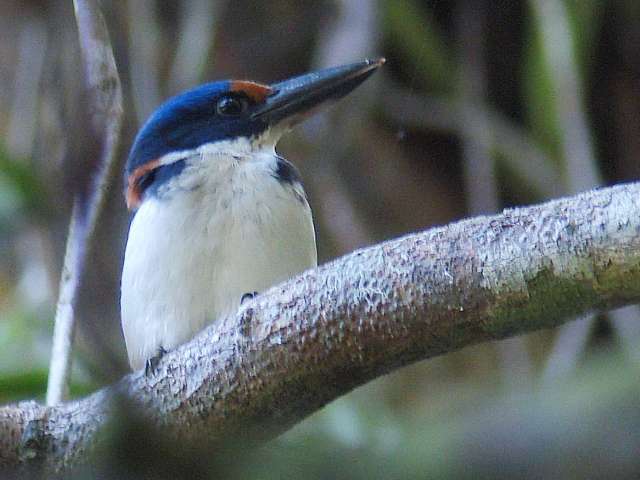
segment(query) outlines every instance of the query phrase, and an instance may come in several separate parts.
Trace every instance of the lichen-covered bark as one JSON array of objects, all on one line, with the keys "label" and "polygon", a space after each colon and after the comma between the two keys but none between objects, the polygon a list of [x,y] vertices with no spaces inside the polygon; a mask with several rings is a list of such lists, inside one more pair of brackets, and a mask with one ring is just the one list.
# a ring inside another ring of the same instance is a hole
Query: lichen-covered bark
[{"label": "lichen-covered bark", "polygon": [[283,431],[323,405],[359,385],[403,365],[478,343],[556,325],[588,310],[610,308],[640,301],[640,184],[629,184],[587,193],[537,206],[510,210],[494,217],[480,217],[400,238],[353,253],[275,287],[245,305],[236,315],[218,321],[189,343],[164,357],[155,376],[145,377],[140,371],[127,376],[117,385],[75,402],[47,408],[32,403],[8,406],[0,410],[0,459],[8,464],[41,462],[48,469],[56,470],[84,461],[111,410],[113,392],[124,392],[156,426],[185,441],[197,438],[216,443],[260,428],[264,439]]}]

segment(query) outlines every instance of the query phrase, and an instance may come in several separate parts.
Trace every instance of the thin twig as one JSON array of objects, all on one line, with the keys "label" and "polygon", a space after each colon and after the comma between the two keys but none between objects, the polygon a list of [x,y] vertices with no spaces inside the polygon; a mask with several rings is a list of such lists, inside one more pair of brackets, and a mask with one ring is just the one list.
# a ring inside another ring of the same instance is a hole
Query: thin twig
[{"label": "thin twig", "polygon": [[566,164],[566,184],[570,195],[602,184],[602,178],[598,169],[586,114],[584,110],[583,86],[580,78],[568,15],[564,3],[560,0],[532,0],[532,6],[540,33],[544,54],[554,91],[555,103],[558,113],[562,140],[563,158]]},{"label": "thin twig", "polygon": [[162,38],[155,12],[153,0],[134,0],[127,2],[129,35],[128,50],[130,59],[129,77],[132,96],[138,123],[142,124],[157,107],[162,99],[160,83],[159,67]]},{"label": "thin twig", "polygon": [[173,94],[185,89],[192,87],[201,80],[209,59],[209,55],[213,47],[217,14],[221,7],[220,0],[187,0],[182,2],[179,34],[168,81],[168,91]]},{"label": "thin twig", "polygon": [[67,247],[62,272],[58,305],[56,313],[50,369],[47,392],[47,405],[59,404],[65,397],[70,375],[75,319],[74,309],[77,302],[85,260],[94,248],[96,226],[104,213],[108,187],[114,184],[119,167],[116,157],[122,123],[122,98],[120,82],[106,25],[95,0],[73,0],[78,28],[87,84],[91,93],[93,128],[104,133],[98,170],[94,177],[94,183],[87,206],[83,205],[79,199],[75,200],[67,241]]},{"label": "thin twig", "polygon": [[473,105],[485,103],[486,93],[486,81],[485,45],[486,37],[485,26],[486,4],[479,2],[461,2],[457,14],[457,30],[460,53],[460,68],[458,81],[460,109],[461,116],[460,129],[467,210],[470,215],[475,215],[495,213],[499,208],[500,202],[494,162],[492,158],[489,139],[492,135],[484,112],[476,110]]},{"label": "thin twig", "polygon": [[[322,160],[314,157],[306,164],[313,178],[320,179],[316,186],[319,192],[316,197],[321,224],[325,226],[341,252],[348,251],[370,244],[374,241],[373,233],[355,204],[351,195],[352,188],[340,173],[337,166],[352,146],[356,137],[345,131],[346,123],[355,124],[353,117],[358,115],[358,107],[352,100],[348,106],[350,122],[343,122],[343,105],[322,116],[313,119],[300,129],[312,145],[323,145],[322,151],[315,151],[315,157],[322,155]],[[319,38],[314,56],[314,67],[325,68],[353,61],[375,55],[375,46],[378,38],[377,7],[376,3],[365,0],[340,0],[337,4],[337,15],[333,18],[333,22],[323,30]],[[345,141],[337,141],[340,137]],[[357,98],[363,98],[356,93]]]},{"label": "thin twig", "polygon": [[[473,136],[474,142],[488,142],[485,147],[503,154],[498,157],[512,173],[524,181],[537,193],[544,198],[553,198],[562,194],[565,190],[552,161],[525,132],[516,126],[499,112],[491,109],[487,104],[468,105],[464,116],[470,121],[477,122],[485,121],[487,130],[491,131],[493,135],[478,134],[475,129],[465,133]],[[449,98],[417,94],[399,86],[390,80],[381,72],[380,77],[384,80],[383,90],[386,94],[378,96],[384,113],[404,126],[415,128],[428,128],[449,133],[456,133],[460,131],[463,118],[458,105]],[[474,115],[474,120],[469,120],[470,115]]]}]

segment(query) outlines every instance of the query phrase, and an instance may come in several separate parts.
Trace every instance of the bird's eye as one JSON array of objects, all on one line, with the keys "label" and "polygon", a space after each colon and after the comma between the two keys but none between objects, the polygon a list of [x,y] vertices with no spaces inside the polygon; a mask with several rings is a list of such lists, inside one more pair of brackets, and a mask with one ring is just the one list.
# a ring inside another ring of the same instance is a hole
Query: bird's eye
[{"label": "bird's eye", "polygon": [[235,96],[227,96],[218,100],[217,106],[217,110],[218,114],[225,116],[236,116],[242,114],[246,110],[248,103],[246,99],[241,97]]}]

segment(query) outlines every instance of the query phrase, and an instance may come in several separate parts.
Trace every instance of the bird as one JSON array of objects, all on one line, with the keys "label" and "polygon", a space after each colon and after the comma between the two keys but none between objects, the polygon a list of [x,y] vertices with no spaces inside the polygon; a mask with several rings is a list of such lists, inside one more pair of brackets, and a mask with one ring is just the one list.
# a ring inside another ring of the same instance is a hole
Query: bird
[{"label": "bird", "polygon": [[312,213],[297,168],[277,153],[275,147],[281,136],[320,108],[345,96],[362,83],[385,62],[379,58],[312,72],[271,84],[245,80],[223,80],[201,85],[167,100],[147,119],[135,138],[125,165],[125,194],[127,207],[132,213],[125,251],[121,282],[121,322],[130,365],[133,370],[155,367],[164,353],[188,341],[206,326],[224,315],[237,311],[243,302],[270,287],[317,265],[316,239]]}]

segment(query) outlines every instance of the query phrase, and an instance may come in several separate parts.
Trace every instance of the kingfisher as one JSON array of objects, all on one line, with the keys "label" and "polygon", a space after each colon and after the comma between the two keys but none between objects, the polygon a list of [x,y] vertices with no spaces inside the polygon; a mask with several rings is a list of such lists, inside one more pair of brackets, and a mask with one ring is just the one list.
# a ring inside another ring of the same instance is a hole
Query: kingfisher
[{"label": "kingfisher", "polygon": [[205,84],[169,99],[152,114],[136,136],[125,167],[126,204],[133,213],[126,247],[121,285],[121,319],[130,365],[135,370],[149,366],[165,352],[187,341],[208,324],[238,309],[244,300],[317,264],[316,238],[311,211],[297,168],[276,153],[275,146],[282,135],[319,108],[350,93],[385,62],[381,58],[312,72],[270,85],[244,80],[225,80]]}]

